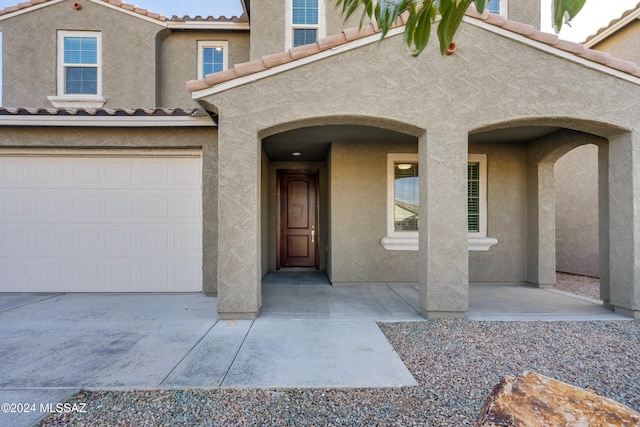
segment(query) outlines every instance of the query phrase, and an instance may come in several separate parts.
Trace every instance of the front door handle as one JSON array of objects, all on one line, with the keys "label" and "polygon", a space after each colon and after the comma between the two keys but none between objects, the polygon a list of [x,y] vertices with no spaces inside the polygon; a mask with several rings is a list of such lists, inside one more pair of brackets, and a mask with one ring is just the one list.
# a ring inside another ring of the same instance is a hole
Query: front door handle
[{"label": "front door handle", "polygon": [[314,243],[315,243],[315,226],[312,226],[311,229],[311,242]]}]

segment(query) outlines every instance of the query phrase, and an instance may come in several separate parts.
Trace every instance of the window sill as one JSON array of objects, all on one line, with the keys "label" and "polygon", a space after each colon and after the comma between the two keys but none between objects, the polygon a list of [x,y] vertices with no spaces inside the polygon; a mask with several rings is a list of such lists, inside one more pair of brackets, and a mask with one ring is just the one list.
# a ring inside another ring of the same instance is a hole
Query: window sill
[{"label": "window sill", "polygon": [[[403,251],[419,251],[419,240],[417,236],[409,237],[386,236],[381,239],[381,244],[386,250]],[[499,242],[496,238],[486,237],[474,237],[468,236],[468,251],[487,251]]]},{"label": "window sill", "polygon": [[488,251],[490,248],[498,243],[498,241],[496,238],[486,237],[481,237],[469,236],[468,241],[469,251]]},{"label": "window sill", "polygon": [[55,108],[102,108],[106,101],[105,97],[94,95],[77,95],[73,96],[48,96],[47,99]]},{"label": "window sill", "polygon": [[381,239],[381,243],[383,247],[387,250],[393,250],[397,251],[401,250],[408,251],[419,251],[419,240],[417,236],[406,237],[390,236],[386,236]]}]

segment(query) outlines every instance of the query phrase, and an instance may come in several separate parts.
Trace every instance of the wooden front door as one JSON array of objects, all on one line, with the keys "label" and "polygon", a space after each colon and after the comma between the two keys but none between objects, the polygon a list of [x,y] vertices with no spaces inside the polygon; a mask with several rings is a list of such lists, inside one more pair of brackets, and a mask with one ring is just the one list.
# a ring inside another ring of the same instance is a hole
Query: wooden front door
[{"label": "wooden front door", "polygon": [[278,170],[279,213],[278,226],[278,267],[312,267],[319,268],[318,253],[318,241],[319,237],[318,222],[318,170]]}]

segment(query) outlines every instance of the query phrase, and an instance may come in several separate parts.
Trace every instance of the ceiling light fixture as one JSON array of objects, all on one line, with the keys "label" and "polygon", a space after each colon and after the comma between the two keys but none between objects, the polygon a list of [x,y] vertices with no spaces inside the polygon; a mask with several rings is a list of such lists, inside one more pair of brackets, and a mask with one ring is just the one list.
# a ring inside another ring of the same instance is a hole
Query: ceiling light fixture
[{"label": "ceiling light fixture", "polygon": [[407,170],[411,169],[412,165],[410,164],[397,164],[397,168],[400,170]]},{"label": "ceiling light fixture", "polygon": [[292,155],[298,157],[296,156],[301,156],[302,154],[301,152],[295,151],[297,152],[293,152]]}]

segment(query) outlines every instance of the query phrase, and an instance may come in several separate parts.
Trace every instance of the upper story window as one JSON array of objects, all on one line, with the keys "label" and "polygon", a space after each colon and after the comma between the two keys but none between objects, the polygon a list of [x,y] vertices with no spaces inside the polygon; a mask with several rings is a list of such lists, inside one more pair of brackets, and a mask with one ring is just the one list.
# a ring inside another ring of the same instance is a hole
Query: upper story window
[{"label": "upper story window", "polygon": [[[387,207],[388,213],[387,236],[382,239],[382,243],[385,248],[391,250],[418,250],[419,194],[419,167],[417,154],[409,154],[389,153],[387,159]],[[467,180],[467,226],[469,250],[480,251],[485,251],[497,243],[497,239],[487,237],[487,156],[470,154],[467,165],[468,171]]]},{"label": "upper story window", "polygon": [[486,4],[486,10],[493,14],[503,15],[507,16],[507,8],[508,0],[488,0]]},{"label": "upper story window", "polygon": [[286,48],[294,47],[312,43],[319,38],[324,36],[324,21],[325,17],[324,4],[319,4],[320,0],[288,0],[288,11],[290,27],[287,33],[286,40]]},{"label": "upper story window", "polygon": [[63,57],[64,91],[65,94],[87,94],[96,95],[98,91],[98,38],[94,36],[65,36],[63,39],[63,47],[64,53]]},{"label": "upper story window", "polygon": [[47,98],[56,107],[75,107],[98,108],[104,104],[105,100],[102,96],[101,32],[84,31],[58,31],[58,38],[57,94]]},{"label": "upper story window", "polygon": [[206,75],[226,70],[228,67],[228,41],[198,41],[198,79],[204,78]]}]

